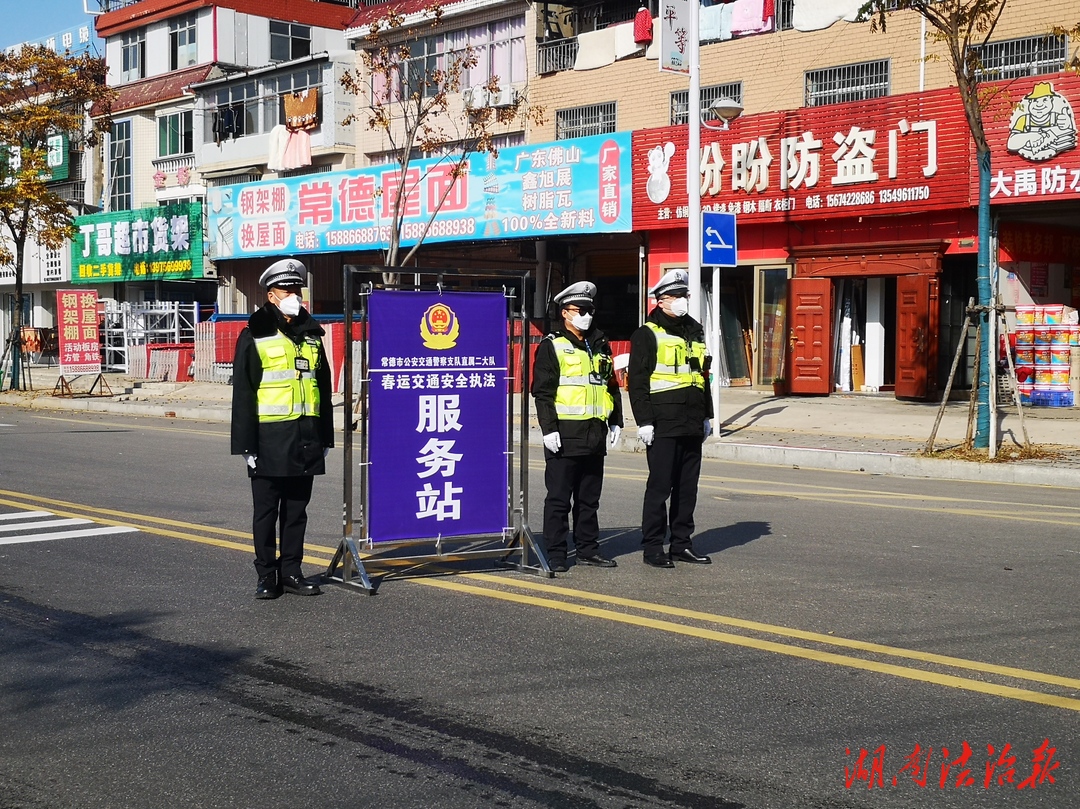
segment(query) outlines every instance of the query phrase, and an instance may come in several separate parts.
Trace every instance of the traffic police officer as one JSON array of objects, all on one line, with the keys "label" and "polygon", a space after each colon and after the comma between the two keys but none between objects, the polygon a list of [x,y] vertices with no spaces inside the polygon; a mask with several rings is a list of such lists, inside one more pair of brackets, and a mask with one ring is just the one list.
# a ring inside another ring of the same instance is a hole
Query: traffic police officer
[{"label": "traffic police officer", "polygon": [[560,311],[560,325],[540,343],[536,352],[532,390],[545,447],[547,494],[544,507],[544,531],[549,562],[555,572],[567,571],[569,516],[573,514],[573,531],[578,563],[607,568],[615,567],[617,562],[600,555],[598,511],[608,441],[615,447],[623,426],[621,393],[616,380],[610,346],[602,332],[593,326],[596,285],[584,280],[569,286],[553,298]]},{"label": "traffic police officer", "polygon": [[[652,567],[673,568],[674,560],[695,564],[711,564],[711,558],[694,552],[692,538],[703,442],[711,432],[712,404],[708,382],[711,359],[707,352],[702,325],[688,315],[688,273],[684,270],[672,270],[665,274],[650,292],[657,304],[641,327],[632,334],[628,376],[629,401],[638,427],[638,437],[646,446],[649,471],[643,506],[642,523],[644,562]],[[663,549],[670,529],[670,552]],[[665,504],[670,496],[670,510]]]},{"label": "traffic police officer", "polygon": [[[258,281],[267,292],[267,302],[252,314],[237,343],[233,369],[231,453],[245,457],[253,498],[253,535],[258,583],[255,596],[260,599],[273,599],[285,592],[301,595],[318,595],[318,585],[305,579],[301,571],[308,506],[314,475],[325,474],[325,457],[334,442],[330,370],[321,340],[325,332],[301,305],[299,294],[306,281],[307,270],[301,262],[288,258],[269,265]],[[280,529],[280,556],[275,538]]]}]

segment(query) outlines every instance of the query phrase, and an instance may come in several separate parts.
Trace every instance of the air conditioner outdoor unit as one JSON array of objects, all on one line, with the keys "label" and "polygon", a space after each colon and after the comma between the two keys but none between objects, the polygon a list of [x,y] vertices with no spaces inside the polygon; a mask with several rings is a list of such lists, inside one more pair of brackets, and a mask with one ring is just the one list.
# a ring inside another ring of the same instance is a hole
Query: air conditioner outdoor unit
[{"label": "air conditioner outdoor unit", "polygon": [[489,91],[484,87],[480,86],[465,89],[462,94],[465,108],[475,110],[484,109],[490,105]]},{"label": "air conditioner outdoor unit", "polygon": [[516,89],[512,87],[507,87],[501,89],[497,95],[492,100],[491,106],[496,107],[512,107],[516,105],[518,101],[518,93]]}]

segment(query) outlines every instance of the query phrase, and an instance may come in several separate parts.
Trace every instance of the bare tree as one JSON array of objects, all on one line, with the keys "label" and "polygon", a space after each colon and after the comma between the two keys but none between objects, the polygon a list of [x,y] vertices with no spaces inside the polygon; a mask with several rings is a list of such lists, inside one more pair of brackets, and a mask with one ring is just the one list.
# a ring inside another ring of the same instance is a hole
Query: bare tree
[{"label": "bare tree", "polygon": [[[25,250],[29,241],[53,250],[62,248],[75,235],[71,205],[50,188],[47,155],[49,137],[66,133],[72,142],[95,145],[100,131],[107,131],[112,122],[108,113],[115,92],[105,86],[105,61],[88,55],[62,55],[42,46],[25,46],[15,51],[0,53],[0,143],[6,147],[7,159],[0,161],[0,223],[6,231],[0,239],[0,263],[14,266],[16,303],[8,349],[13,357],[10,388],[21,388],[20,364]],[[93,123],[88,123],[91,106],[96,108]]]},{"label": "bare tree", "polygon": [[[349,71],[342,79],[343,88],[366,101],[364,112],[347,117],[346,125],[361,119],[370,131],[379,132],[389,147],[387,153],[400,169],[400,179],[393,188],[379,188],[377,194],[393,194],[390,203],[389,242],[385,263],[388,267],[404,266],[418,251],[429,227],[453,189],[453,182],[442,183],[439,198],[429,201],[425,226],[419,238],[405,251],[402,247],[402,228],[407,202],[436,168],[455,182],[464,179],[472,153],[497,154],[494,137],[514,122],[543,124],[543,109],[529,104],[524,95],[514,94],[512,103],[497,106],[476,102],[477,98],[497,97],[503,89],[500,77],[493,75],[480,87],[467,87],[468,72],[478,64],[477,52],[470,46],[450,51],[442,4],[434,3],[424,10],[415,25],[393,8],[368,26],[359,72]],[[436,160],[420,173],[408,171],[415,161],[424,157]],[[474,102],[461,105],[458,95],[467,89]]]},{"label": "bare tree", "polygon": [[[873,0],[863,9],[870,14],[872,31],[886,31],[887,21],[892,13],[913,11],[923,17],[930,27],[926,34],[928,41],[942,46],[953,72],[976,150],[979,182],[977,278],[983,330],[987,333],[989,309],[993,302],[990,274],[990,201],[991,155],[985,132],[983,116],[990,107],[1001,100],[999,94],[981,85],[983,66],[979,58],[980,47],[989,42],[1008,0],[893,0],[889,4]],[[989,394],[989,374],[995,363],[980,362],[977,383],[978,404],[974,445],[978,448],[988,448],[990,433]]]}]

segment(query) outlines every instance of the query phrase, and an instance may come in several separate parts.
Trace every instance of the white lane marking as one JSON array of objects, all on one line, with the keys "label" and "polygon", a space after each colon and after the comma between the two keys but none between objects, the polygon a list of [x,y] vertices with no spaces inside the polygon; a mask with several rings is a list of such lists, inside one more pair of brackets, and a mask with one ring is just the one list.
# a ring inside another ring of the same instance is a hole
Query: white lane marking
[{"label": "white lane marking", "polygon": [[0,538],[0,545],[14,544],[92,536],[133,532],[139,532],[138,528],[122,526],[102,526],[95,528],[21,536]]},{"label": "white lane marking", "polygon": [[0,526],[0,533],[5,532],[25,531],[31,529],[35,529],[49,527],[56,527],[78,525],[91,523],[92,521],[87,519],[67,518],[59,518],[52,520],[47,520],[21,524],[12,524]]},{"label": "white lane marking", "polygon": [[37,518],[42,517],[53,516],[53,512],[41,511],[28,511],[24,512],[0,514],[0,521]]}]

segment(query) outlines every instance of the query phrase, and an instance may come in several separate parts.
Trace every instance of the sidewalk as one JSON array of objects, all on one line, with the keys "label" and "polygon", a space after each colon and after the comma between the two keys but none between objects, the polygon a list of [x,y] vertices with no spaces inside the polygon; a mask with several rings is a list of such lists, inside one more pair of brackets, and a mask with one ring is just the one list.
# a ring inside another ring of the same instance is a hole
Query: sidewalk
[{"label": "sidewalk", "polygon": [[[827,397],[774,397],[771,393],[743,388],[721,388],[718,433],[706,441],[704,452],[707,457],[741,462],[907,476],[1080,487],[1080,408],[1025,408],[1024,413],[1029,440],[1047,450],[1043,458],[991,463],[918,457],[930,434],[939,409],[938,403],[898,401],[890,394],[837,394]],[[230,419],[231,386],[211,383],[152,383],[110,373],[104,375],[114,397],[85,396],[95,377],[81,376],[70,383],[77,396],[70,398],[52,396],[59,375],[56,368],[32,367],[33,391],[0,391],[0,404],[40,410],[89,411],[139,416],[151,416],[227,423]],[[968,408],[967,402],[949,402],[939,428],[934,449],[945,450],[962,445],[966,433]],[[1003,450],[1023,444],[1020,418],[1013,406],[1000,409]],[[626,431],[617,451],[642,451],[625,395]],[[540,434],[533,418],[530,444],[540,446]],[[339,409],[336,420],[340,429],[344,419]]]}]

